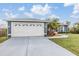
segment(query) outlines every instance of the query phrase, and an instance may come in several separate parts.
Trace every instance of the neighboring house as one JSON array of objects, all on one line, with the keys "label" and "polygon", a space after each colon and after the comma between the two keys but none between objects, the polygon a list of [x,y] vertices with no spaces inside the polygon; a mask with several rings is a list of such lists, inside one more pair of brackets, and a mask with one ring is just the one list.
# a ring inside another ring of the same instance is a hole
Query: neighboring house
[{"label": "neighboring house", "polygon": [[48,21],[45,20],[33,19],[28,18],[30,19],[25,19],[19,18],[21,19],[17,18],[13,18],[15,19],[9,19],[7,20],[8,24],[8,36],[13,37],[17,37],[30,36],[47,36],[47,27]]},{"label": "neighboring house", "polygon": [[60,23],[60,27],[58,28],[58,32],[68,32],[68,25],[63,23]]},{"label": "neighboring house", "polygon": [[63,23],[59,23],[60,26],[59,26],[57,30],[51,29],[52,28],[48,27],[48,33],[51,32],[49,33],[53,32],[57,32],[56,31],[60,33],[64,33],[68,32],[68,28],[69,30],[68,25],[69,24]]}]

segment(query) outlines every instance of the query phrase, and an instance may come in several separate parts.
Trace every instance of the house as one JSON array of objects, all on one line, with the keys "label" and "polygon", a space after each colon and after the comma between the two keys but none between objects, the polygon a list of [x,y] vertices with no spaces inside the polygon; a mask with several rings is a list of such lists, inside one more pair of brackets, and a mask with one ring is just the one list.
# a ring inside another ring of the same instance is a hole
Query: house
[{"label": "house", "polygon": [[57,30],[51,29],[48,25],[48,35],[50,36],[51,35],[55,35],[53,34],[57,32],[60,33],[67,33],[69,28],[68,29],[68,24],[64,23],[59,23],[59,28],[58,26]]},{"label": "house", "polygon": [[64,23],[60,23],[60,27],[58,28],[58,32],[68,32],[68,24]]},{"label": "house", "polygon": [[27,18],[19,18],[21,19],[17,18],[12,18],[14,19],[9,19],[7,20],[8,24],[8,33],[7,31],[8,35],[8,36],[13,37],[18,37],[31,36],[47,36],[47,25],[49,21],[37,19]]}]

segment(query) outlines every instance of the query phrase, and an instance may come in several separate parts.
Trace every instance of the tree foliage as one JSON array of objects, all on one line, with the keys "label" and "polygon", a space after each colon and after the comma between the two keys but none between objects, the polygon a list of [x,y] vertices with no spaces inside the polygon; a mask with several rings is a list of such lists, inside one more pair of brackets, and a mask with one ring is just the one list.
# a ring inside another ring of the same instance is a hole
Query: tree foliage
[{"label": "tree foliage", "polygon": [[51,29],[58,30],[56,29],[60,26],[59,23],[59,19],[57,18],[53,18],[55,19],[51,19],[51,21],[48,25],[48,27],[50,27]]},{"label": "tree foliage", "polygon": [[70,25],[71,22],[70,21],[66,21],[66,24],[69,25]]},{"label": "tree foliage", "polygon": [[70,29],[71,33],[79,33],[79,23],[75,23],[71,29],[71,31]]}]

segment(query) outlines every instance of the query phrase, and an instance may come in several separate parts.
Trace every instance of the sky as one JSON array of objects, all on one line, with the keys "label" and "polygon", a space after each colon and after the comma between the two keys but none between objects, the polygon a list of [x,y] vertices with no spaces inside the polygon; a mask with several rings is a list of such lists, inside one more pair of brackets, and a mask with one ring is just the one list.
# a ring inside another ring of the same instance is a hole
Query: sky
[{"label": "sky", "polygon": [[1,26],[3,25],[4,27],[6,23],[5,20],[9,18],[35,18],[39,19],[44,20],[48,18],[59,18],[60,23],[61,22],[70,21],[71,23],[72,24],[79,21],[79,4],[77,3],[0,3],[0,25],[1,23],[0,27]]}]

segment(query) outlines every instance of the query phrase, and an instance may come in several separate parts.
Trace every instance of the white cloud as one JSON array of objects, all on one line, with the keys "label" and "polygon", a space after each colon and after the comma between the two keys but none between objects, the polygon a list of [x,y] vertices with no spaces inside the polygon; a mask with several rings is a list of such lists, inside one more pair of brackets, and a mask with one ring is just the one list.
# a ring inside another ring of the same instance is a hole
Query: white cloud
[{"label": "white cloud", "polygon": [[75,14],[79,13],[79,4],[75,4],[73,10],[72,14]]},{"label": "white cloud", "polygon": [[74,15],[74,14],[69,17],[79,19],[79,15]]},{"label": "white cloud", "polygon": [[23,6],[21,7],[19,7],[18,10],[20,11],[24,11],[25,9],[25,7]]},{"label": "white cloud", "polygon": [[27,17],[32,18],[33,18],[33,14],[28,12],[24,12],[20,14],[21,13],[16,13],[15,15],[12,11],[12,10],[7,9],[3,9],[4,15],[6,18],[29,18]]},{"label": "white cloud", "polygon": [[74,15],[78,13],[78,10],[74,10],[72,13],[73,15],[74,13]]},{"label": "white cloud", "polygon": [[33,14],[31,13],[25,12],[24,14],[26,17],[33,18]]},{"label": "white cloud", "polygon": [[76,3],[64,3],[64,7],[71,6],[75,4]]},{"label": "white cloud", "polygon": [[[51,7],[47,4],[43,5],[39,4],[40,5],[33,5],[31,9],[30,10],[29,8],[30,12],[25,11],[25,7],[24,6],[22,7],[17,8],[19,12],[20,11],[24,11],[21,13],[16,13],[16,14],[12,11],[14,10],[7,9],[3,9],[4,16],[7,18],[19,18],[17,17],[22,18],[29,18],[27,17],[31,18],[36,18],[45,19],[46,17],[47,16],[51,14],[52,9],[57,9],[57,7]],[[56,17],[54,14],[53,17]],[[37,17],[35,17],[35,16],[36,16]]]},{"label": "white cloud", "polygon": [[79,18],[79,4],[77,3],[75,4],[74,5],[72,13],[70,17],[75,18]]},{"label": "white cloud", "polygon": [[32,13],[40,15],[45,15],[50,13],[50,9],[51,7],[47,5],[49,4],[45,4],[45,6],[39,5],[33,5],[32,9],[31,10]]},{"label": "white cloud", "polygon": [[59,16],[52,14],[54,15],[50,15],[48,18],[50,19],[55,18],[61,18]]},{"label": "white cloud", "polygon": [[16,18],[18,14],[12,14],[14,13],[10,10],[8,9],[4,9],[1,11],[3,11],[5,16],[7,17],[5,18]]},{"label": "white cloud", "polygon": [[11,13],[5,12],[5,16],[8,18],[16,18],[17,16],[17,14],[13,14]]},{"label": "white cloud", "polygon": [[73,6],[73,10],[70,16],[72,18],[79,18],[79,3],[64,3],[64,7],[71,6]]}]

